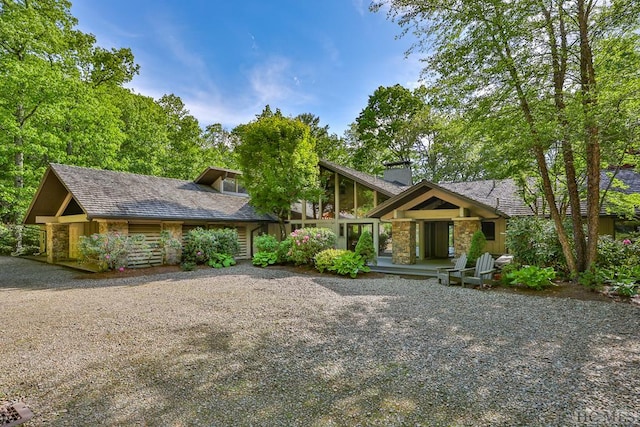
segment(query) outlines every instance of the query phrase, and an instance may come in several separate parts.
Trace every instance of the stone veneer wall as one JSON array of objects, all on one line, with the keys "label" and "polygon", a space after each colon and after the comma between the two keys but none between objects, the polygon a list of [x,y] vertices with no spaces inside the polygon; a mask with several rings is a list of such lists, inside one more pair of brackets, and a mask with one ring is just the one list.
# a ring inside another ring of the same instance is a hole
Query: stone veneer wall
[{"label": "stone veneer wall", "polygon": [[394,220],[392,223],[392,261],[394,264],[407,265],[416,263],[416,224],[415,220]]},{"label": "stone veneer wall", "polygon": [[121,235],[128,235],[128,229],[129,229],[127,221],[108,221],[102,220],[104,221],[98,221],[98,233],[100,234],[113,233],[117,233]]},{"label": "stone veneer wall", "polygon": [[47,262],[51,263],[55,263],[59,261],[69,259],[69,224],[48,223],[46,226],[46,231],[47,241],[46,245],[47,249]]},{"label": "stone veneer wall", "polygon": [[473,235],[476,231],[481,229],[481,223],[479,219],[454,219],[454,245],[455,257],[459,257],[463,253],[468,253]]},{"label": "stone veneer wall", "polygon": [[[162,230],[168,232],[172,238],[176,239],[181,242],[183,234],[182,229],[182,223],[162,223]],[[182,254],[182,248],[166,248],[166,259],[163,261],[171,265],[179,264],[181,260]]]}]

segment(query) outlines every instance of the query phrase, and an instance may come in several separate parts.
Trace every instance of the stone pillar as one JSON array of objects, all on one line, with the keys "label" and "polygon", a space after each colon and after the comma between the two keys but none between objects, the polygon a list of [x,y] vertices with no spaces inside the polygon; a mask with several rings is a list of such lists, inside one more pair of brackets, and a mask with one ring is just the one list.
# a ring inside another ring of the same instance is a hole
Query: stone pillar
[{"label": "stone pillar", "polygon": [[51,223],[47,223],[46,226],[47,241],[46,246],[47,258],[47,262],[52,264],[69,258],[69,228],[68,224]]},{"label": "stone pillar", "polygon": [[124,236],[128,235],[128,221],[124,220],[98,220],[98,234],[116,233]]},{"label": "stone pillar", "polygon": [[453,218],[454,228],[454,245],[455,257],[459,257],[464,253],[468,253],[473,235],[476,231],[481,229],[481,223],[479,218],[475,217],[467,217],[463,218]]},{"label": "stone pillar", "polygon": [[392,260],[393,264],[407,265],[416,263],[416,222],[412,219],[394,219],[392,222],[392,236],[393,240],[392,247]]},{"label": "stone pillar", "polygon": [[[168,232],[171,238],[178,240],[180,242],[182,242],[183,233],[182,230],[182,222],[162,222],[162,231]],[[182,254],[182,247],[177,248],[173,248],[169,246],[165,246],[165,252],[163,257],[163,261],[167,264],[172,265],[179,264],[181,260]]]}]

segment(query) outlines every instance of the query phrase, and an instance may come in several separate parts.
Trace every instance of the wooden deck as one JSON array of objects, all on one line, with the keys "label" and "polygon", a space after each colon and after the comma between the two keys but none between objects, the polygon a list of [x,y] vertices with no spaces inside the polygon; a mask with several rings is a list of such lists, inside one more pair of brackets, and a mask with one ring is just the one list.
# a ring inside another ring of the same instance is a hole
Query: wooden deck
[{"label": "wooden deck", "polygon": [[437,259],[417,260],[416,264],[408,265],[401,265],[393,264],[390,257],[379,257],[375,266],[370,266],[371,271],[390,274],[405,275],[411,275],[427,277],[435,277],[437,268],[442,267],[449,268],[453,265],[451,259]]}]

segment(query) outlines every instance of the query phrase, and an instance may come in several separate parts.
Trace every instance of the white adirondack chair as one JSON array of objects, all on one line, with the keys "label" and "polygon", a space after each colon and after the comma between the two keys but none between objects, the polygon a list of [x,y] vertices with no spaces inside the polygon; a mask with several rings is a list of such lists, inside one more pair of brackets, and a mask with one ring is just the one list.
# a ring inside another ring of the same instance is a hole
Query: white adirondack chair
[{"label": "white adirondack chair", "polygon": [[[461,281],[463,288],[467,284],[478,285],[482,286],[487,281],[492,279],[492,276],[495,271],[494,264],[494,260],[489,252],[485,252],[476,262],[476,266],[473,268],[463,269],[461,272],[462,276]],[[472,271],[474,275],[470,275]]]},{"label": "white adirondack chair", "polygon": [[467,259],[467,254],[463,253],[456,261],[455,265],[450,268],[442,267],[438,267],[436,275],[439,283],[441,284],[450,285],[453,279],[457,279],[457,281],[461,281],[461,271],[466,267]]}]

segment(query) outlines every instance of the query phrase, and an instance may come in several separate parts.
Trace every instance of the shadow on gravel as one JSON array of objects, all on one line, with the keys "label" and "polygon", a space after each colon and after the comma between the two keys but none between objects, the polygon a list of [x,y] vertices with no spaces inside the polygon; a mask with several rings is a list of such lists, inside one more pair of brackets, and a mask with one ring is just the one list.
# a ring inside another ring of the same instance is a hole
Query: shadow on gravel
[{"label": "shadow on gravel", "polygon": [[286,309],[251,333],[251,339],[237,337],[232,326],[202,320],[192,326],[171,330],[172,341],[163,349],[151,348],[128,355],[108,366],[110,374],[104,376],[105,364],[99,363],[87,366],[89,381],[71,376],[60,380],[59,388],[73,390],[72,394],[51,394],[63,408],[60,420],[64,425],[264,425],[492,425],[586,425],[610,425],[613,418],[640,421],[640,404],[635,398],[640,390],[640,321],[635,308],[578,301],[533,299],[519,296],[483,293],[448,287],[434,287],[425,293],[423,281],[398,281],[394,292],[375,292],[370,282],[334,282],[315,278],[314,282],[338,294],[340,304],[331,310],[318,309],[299,314],[304,322],[290,324]]}]

